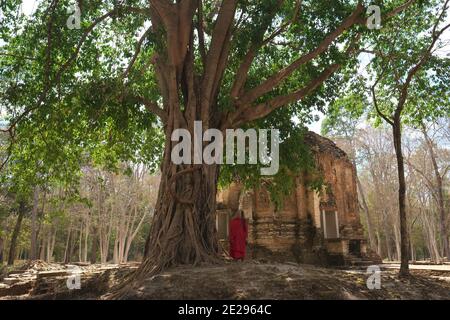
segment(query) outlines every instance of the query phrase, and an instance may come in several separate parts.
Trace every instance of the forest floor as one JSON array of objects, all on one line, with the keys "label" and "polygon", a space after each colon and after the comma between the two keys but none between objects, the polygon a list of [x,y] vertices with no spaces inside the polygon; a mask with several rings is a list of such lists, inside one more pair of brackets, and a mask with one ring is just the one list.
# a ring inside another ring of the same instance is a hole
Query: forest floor
[{"label": "forest floor", "polygon": [[[450,299],[450,269],[446,266],[438,268],[413,266],[410,279],[398,279],[395,263],[381,267],[381,289],[368,290],[366,283],[369,276],[364,269],[346,269],[324,268],[308,265],[301,265],[293,263],[271,263],[255,261],[239,262],[224,262],[219,265],[206,265],[195,267],[182,266],[170,269],[156,276],[144,280],[140,286],[126,295],[125,299],[347,299]],[[101,299],[108,295],[117,284],[121,282],[137,268],[137,262],[123,265],[96,265],[77,264],[70,265],[52,264],[36,261],[10,271],[0,279],[0,299]],[[67,278],[79,275],[81,288],[69,290],[67,286]]]}]

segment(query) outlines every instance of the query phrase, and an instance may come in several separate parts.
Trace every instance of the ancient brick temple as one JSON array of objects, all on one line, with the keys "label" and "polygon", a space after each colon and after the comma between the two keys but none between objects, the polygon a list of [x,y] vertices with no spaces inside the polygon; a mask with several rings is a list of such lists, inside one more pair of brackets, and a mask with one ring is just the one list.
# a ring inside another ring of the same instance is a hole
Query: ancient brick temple
[{"label": "ancient brick temple", "polygon": [[368,252],[365,238],[359,215],[356,181],[356,169],[345,153],[331,141],[312,132],[308,132],[305,136],[305,141],[309,146],[314,157],[317,171],[314,176],[318,174],[323,178],[322,191],[318,192],[308,187],[308,183],[312,178],[310,173],[305,173],[295,178],[295,187],[290,195],[285,198],[283,207],[277,211],[270,200],[269,193],[263,188],[256,190],[244,191],[240,184],[235,183],[218,194],[217,227],[220,240],[226,250],[228,233],[228,222],[233,213],[239,209],[243,211],[249,226],[249,255],[254,258],[261,258],[277,260],[294,260],[298,262],[325,265],[345,265],[371,263],[379,258]]}]

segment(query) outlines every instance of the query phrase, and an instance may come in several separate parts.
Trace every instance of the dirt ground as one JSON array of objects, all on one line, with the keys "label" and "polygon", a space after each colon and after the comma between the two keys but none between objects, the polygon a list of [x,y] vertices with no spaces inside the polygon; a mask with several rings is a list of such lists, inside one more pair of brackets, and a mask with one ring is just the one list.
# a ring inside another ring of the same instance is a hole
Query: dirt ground
[{"label": "dirt ground", "polygon": [[[398,279],[395,265],[381,266],[381,289],[368,290],[366,282],[369,276],[364,269],[336,269],[290,263],[264,263],[256,261],[246,262],[225,262],[219,265],[207,265],[196,267],[177,267],[145,280],[127,294],[125,299],[345,299],[450,299],[450,270],[433,270],[433,268],[412,269],[410,278],[403,280]],[[116,284],[122,281],[137,268],[137,264],[117,265],[69,265],[47,264],[40,262],[25,266],[21,270],[11,271],[0,283],[0,299],[103,299],[112,291]],[[67,278],[74,274],[74,269],[80,277],[81,289],[67,289]]]}]

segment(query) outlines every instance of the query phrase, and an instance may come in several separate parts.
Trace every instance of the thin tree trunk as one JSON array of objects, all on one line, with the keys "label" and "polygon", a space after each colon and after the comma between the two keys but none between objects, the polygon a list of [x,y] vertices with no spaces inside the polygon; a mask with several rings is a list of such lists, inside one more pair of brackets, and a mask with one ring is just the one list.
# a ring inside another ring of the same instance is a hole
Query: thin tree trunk
[{"label": "thin tree trunk", "polygon": [[391,243],[390,241],[391,239],[389,231],[389,225],[387,221],[387,216],[386,209],[383,209],[383,222],[385,238],[386,246],[386,253],[389,261],[391,261],[393,260],[392,253]]},{"label": "thin tree trunk", "polygon": [[18,236],[19,236],[23,219],[23,218],[25,214],[25,204],[21,201],[19,204],[18,214],[15,226],[12,233],[9,252],[8,259],[8,265],[13,265],[16,257],[17,245]]},{"label": "thin tree trunk", "polygon": [[442,179],[437,162],[436,157],[435,150],[434,152],[433,144],[426,131],[426,129],[422,124],[422,132],[425,138],[426,144],[429,150],[431,161],[432,164],[436,182],[436,187],[434,191],[437,197],[437,202],[439,211],[440,223],[440,227],[442,246],[444,255],[446,256],[448,261],[450,261],[450,250],[448,240],[448,234],[446,222],[446,217],[444,201],[443,183]]},{"label": "thin tree trunk", "polygon": [[37,257],[37,216],[38,212],[39,196],[39,188],[37,185],[34,189],[33,198],[33,204],[31,222],[31,231],[30,252],[30,260],[35,260]]},{"label": "thin tree trunk", "polygon": [[393,135],[396,158],[397,162],[398,180],[399,185],[398,194],[399,207],[400,227],[401,248],[400,269],[399,275],[402,277],[409,276],[409,253],[408,228],[406,212],[406,186],[405,177],[404,162],[402,150],[401,133],[401,123],[399,115],[394,118],[393,129]]},{"label": "thin tree trunk", "polygon": [[[415,263],[416,260],[414,247],[414,243],[413,239],[410,239],[410,251],[411,259],[412,263]],[[409,234],[412,235],[412,227],[410,227]]]},{"label": "thin tree trunk", "polygon": [[74,254],[76,242],[76,230],[73,229],[71,233],[69,245],[69,248],[68,257],[67,257],[69,262],[74,260],[72,260]]},{"label": "thin tree trunk", "polygon": [[114,264],[118,264],[120,262],[118,256],[118,243],[119,241],[117,235],[114,241],[113,254],[113,262]]},{"label": "thin tree trunk", "polygon": [[124,257],[126,263],[128,260],[129,253],[131,246],[132,242],[137,234],[147,215],[145,212],[144,213],[141,218],[133,233],[127,238],[127,242],[125,251],[125,255]]},{"label": "thin tree trunk", "polygon": [[83,233],[83,222],[80,227],[79,234],[78,252],[78,261],[81,262],[82,260],[82,251],[83,243],[82,245]]},{"label": "thin tree trunk", "polygon": [[401,238],[399,230],[398,225],[394,224],[393,227],[394,238],[396,251],[396,256],[397,260],[400,260],[401,254]]},{"label": "thin tree trunk", "polygon": [[2,237],[0,235],[0,265],[3,264],[3,257],[4,245],[4,241]]},{"label": "thin tree trunk", "polygon": [[47,237],[46,254],[46,260],[47,262],[51,262],[51,250],[52,234],[51,229],[50,227],[47,233]]},{"label": "thin tree trunk", "polygon": [[70,221],[70,222],[67,235],[66,244],[64,254],[64,262],[65,264],[69,263],[69,256],[70,244],[72,228],[72,221]]},{"label": "thin tree trunk", "polygon": [[382,257],[382,251],[381,242],[381,238],[378,230],[376,231],[377,243],[377,252],[380,257]]},{"label": "thin tree trunk", "polygon": [[367,223],[368,234],[369,238],[369,244],[371,249],[374,250],[376,249],[376,245],[374,236],[373,235],[373,229],[370,214],[365,195],[364,190],[360,181],[359,177],[358,176],[356,177],[358,189],[360,193],[363,209]]},{"label": "thin tree trunk", "polygon": [[[40,252],[40,260],[43,260],[44,262],[46,255],[46,247],[47,241],[45,241],[45,237],[43,236],[42,236]],[[44,234],[44,231],[41,233]]]},{"label": "thin tree trunk", "polygon": [[55,229],[52,236],[51,252],[50,258],[53,259],[50,261],[53,261],[54,249],[55,249],[56,237],[57,230]]},{"label": "thin tree trunk", "polygon": [[91,247],[90,258],[89,259],[92,264],[96,263],[97,257],[98,246],[99,242],[98,235],[98,231],[96,227],[93,227],[92,230],[92,240]]},{"label": "thin tree trunk", "polygon": [[440,263],[441,261],[441,254],[440,254],[437,242],[436,231],[436,227],[435,222],[433,218],[433,214],[432,210],[429,210],[431,214],[430,215],[431,219],[428,219],[428,228],[430,237],[430,241],[433,259],[431,260],[435,263]]},{"label": "thin tree trunk", "polygon": [[393,261],[394,260],[392,254],[392,250],[390,241],[390,237],[386,234],[385,240],[386,242],[387,257],[389,261]]},{"label": "thin tree trunk", "polygon": [[87,262],[88,256],[88,244],[90,225],[90,217],[88,212],[88,214],[85,228],[84,243],[83,258],[82,262]]}]

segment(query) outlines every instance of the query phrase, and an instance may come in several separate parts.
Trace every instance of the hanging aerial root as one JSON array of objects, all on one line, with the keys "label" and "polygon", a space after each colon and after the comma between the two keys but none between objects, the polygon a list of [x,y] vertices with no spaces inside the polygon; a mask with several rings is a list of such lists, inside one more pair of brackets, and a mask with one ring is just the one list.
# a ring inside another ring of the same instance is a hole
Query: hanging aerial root
[{"label": "hanging aerial root", "polygon": [[182,203],[180,204],[194,205],[194,201],[190,199],[184,199],[178,196],[178,195],[175,189],[177,179],[183,175],[187,174],[192,173],[198,170],[202,170],[200,166],[193,166],[195,167],[190,167],[177,172],[169,179],[168,183],[168,187],[169,191],[174,198],[175,198],[177,202]]},{"label": "hanging aerial root", "polygon": [[111,293],[106,294],[101,298],[109,300],[117,300],[126,299],[129,295],[131,293],[137,290],[138,286],[147,278],[151,278],[161,273],[166,269],[165,262],[161,261],[157,262],[150,258],[143,261],[138,269],[127,277],[123,282],[119,284],[112,288]]}]

